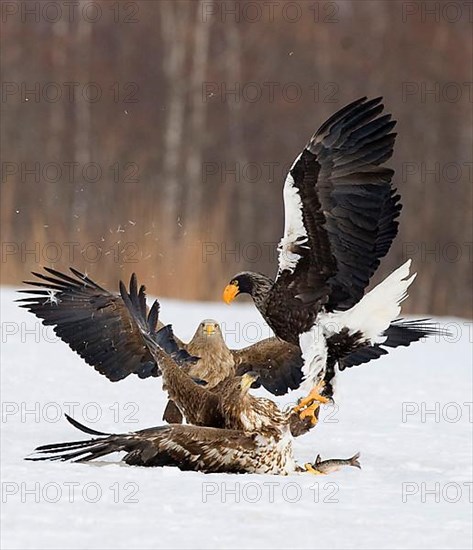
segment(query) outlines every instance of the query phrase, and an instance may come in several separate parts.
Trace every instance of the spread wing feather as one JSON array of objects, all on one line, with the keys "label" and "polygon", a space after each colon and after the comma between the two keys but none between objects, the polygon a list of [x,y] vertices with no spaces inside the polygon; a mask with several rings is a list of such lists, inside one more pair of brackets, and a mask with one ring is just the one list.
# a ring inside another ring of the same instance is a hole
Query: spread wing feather
[{"label": "spread wing feather", "polygon": [[365,346],[351,353],[339,361],[339,370],[363,364],[387,354],[389,352],[384,348],[394,348],[400,346],[407,347],[412,343],[420,340],[428,336],[449,336],[448,332],[439,328],[437,324],[432,322],[428,319],[412,320],[408,320],[398,319],[392,323],[385,332],[386,339],[383,343],[372,346]]},{"label": "spread wing feather", "polygon": [[36,456],[26,458],[29,460],[70,460],[78,462],[85,462],[117,452],[127,452],[123,460],[128,464],[142,466],[174,466],[184,470],[196,470],[209,473],[227,472],[239,473],[251,470],[253,454],[257,448],[256,438],[241,431],[183,425],[173,425],[151,428],[126,434],[110,435],[97,433],[69,417],[69,421],[77,428],[86,433],[101,436],[94,439],[52,444],[41,446],[35,450]]},{"label": "spread wing feather", "polygon": [[391,157],[396,134],[391,132],[395,124],[389,114],[380,116],[384,108],[380,98],[369,100],[361,98],[340,110],[327,120],[313,136],[290,170],[284,186],[285,210],[285,232],[280,245],[279,271],[276,284],[291,289],[292,294],[305,302],[325,300],[328,309],[348,309],[361,299],[371,277],[397,234],[400,198],[391,184],[393,171],[380,166]]},{"label": "spread wing feather", "polygon": [[[143,338],[139,325],[140,320],[148,325],[153,332],[164,326],[158,321],[159,305],[156,301],[147,315],[145,286],[138,287],[135,273],[131,276],[129,290],[120,281],[120,295],[114,295],[74,268],[70,268],[73,276],[45,267],[47,274],[33,273],[39,280],[24,282],[40,290],[21,290],[29,296],[18,300],[20,306],[27,309],[43,320],[44,325],[53,326],[55,333],[89,364],[112,381],[118,381],[134,373],[142,378],[160,375],[158,367]],[[174,345],[168,338],[160,344]]]}]

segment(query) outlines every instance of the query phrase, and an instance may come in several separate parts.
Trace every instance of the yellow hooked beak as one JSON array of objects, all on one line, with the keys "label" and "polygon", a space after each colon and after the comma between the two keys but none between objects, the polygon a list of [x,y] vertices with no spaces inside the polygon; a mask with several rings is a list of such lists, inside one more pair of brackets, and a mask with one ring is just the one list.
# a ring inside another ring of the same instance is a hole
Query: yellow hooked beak
[{"label": "yellow hooked beak", "polygon": [[237,284],[230,284],[225,287],[223,294],[223,299],[226,304],[230,304],[235,298],[239,293],[239,288]]},{"label": "yellow hooked beak", "polygon": [[252,385],[259,377],[256,373],[252,373],[248,372],[243,375],[241,379],[241,388],[244,390],[248,390]]},{"label": "yellow hooked beak", "polygon": [[215,334],[216,330],[215,324],[211,323],[207,323],[204,327],[204,330],[207,336],[214,334]]}]

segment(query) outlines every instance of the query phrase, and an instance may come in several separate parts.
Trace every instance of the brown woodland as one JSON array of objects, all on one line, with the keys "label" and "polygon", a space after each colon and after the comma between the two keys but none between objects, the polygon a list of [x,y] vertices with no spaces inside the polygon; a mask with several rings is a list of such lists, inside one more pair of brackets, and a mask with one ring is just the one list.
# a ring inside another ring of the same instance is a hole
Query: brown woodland
[{"label": "brown woodland", "polygon": [[135,271],[151,293],[185,299],[219,300],[222,288],[232,274],[245,268],[274,274],[277,268],[276,246],[283,228],[282,188],[285,172],[315,129],[335,110],[361,96],[383,96],[386,108],[398,121],[395,154],[390,163],[404,204],[398,236],[377,277],[383,276],[410,256],[419,275],[405,308],[409,312],[472,317],[473,97],[471,16],[466,3],[455,3],[461,12],[443,11],[443,2],[347,1],[328,2],[90,1],[81,0],[71,15],[63,2],[2,2],[1,63],[2,74],[1,187],[2,283],[16,285],[40,264],[65,269],[71,264],[111,288]]}]

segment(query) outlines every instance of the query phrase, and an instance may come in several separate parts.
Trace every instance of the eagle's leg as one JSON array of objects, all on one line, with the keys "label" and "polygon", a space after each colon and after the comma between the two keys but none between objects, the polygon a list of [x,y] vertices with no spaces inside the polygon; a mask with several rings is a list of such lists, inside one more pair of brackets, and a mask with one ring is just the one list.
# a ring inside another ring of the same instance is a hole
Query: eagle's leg
[{"label": "eagle's leg", "polygon": [[307,407],[317,401],[320,404],[325,404],[331,401],[326,397],[321,395],[321,393],[324,388],[324,381],[319,381],[312,389],[308,396],[301,399],[299,403],[294,408],[295,411],[298,412]]},{"label": "eagle's leg", "polygon": [[312,389],[308,396],[300,400],[300,402],[294,407],[294,411],[299,413],[299,415],[302,420],[308,417],[310,418],[313,425],[317,424],[318,418],[318,410],[321,404],[325,404],[330,402],[330,398],[320,395],[324,387],[324,382],[320,381]]},{"label": "eagle's leg", "polygon": [[313,402],[310,406],[306,408],[299,412],[299,417],[301,420],[305,420],[306,418],[310,418],[311,425],[314,426],[317,424],[318,420],[320,403],[318,402]]},{"label": "eagle's leg", "polygon": [[315,475],[324,475],[323,473],[316,469],[314,467],[311,463],[306,463],[304,466],[306,472]]}]

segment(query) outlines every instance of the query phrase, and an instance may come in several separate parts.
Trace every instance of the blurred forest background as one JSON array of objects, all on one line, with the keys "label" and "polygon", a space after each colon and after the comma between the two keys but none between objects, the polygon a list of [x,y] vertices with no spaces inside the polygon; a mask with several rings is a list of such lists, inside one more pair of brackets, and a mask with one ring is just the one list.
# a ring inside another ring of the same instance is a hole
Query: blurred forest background
[{"label": "blurred forest background", "polygon": [[63,269],[73,265],[113,289],[134,270],[152,294],[181,298],[219,300],[222,288],[232,274],[246,268],[274,275],[277,267],[276,245],[283,231],[282,186],[287,169],[316,128],[333,112],[358,97],[383,95],[386,108],[398,120],[396,152],[391,162],[404,205],[399,235],[379,271],[378,280],[410,256],[419,275],[405,308],[408,312],[472,316],[472,144],[472,16],[465,2],[338,1],[334,2],[94,1],[83,0],[75,2],[2,2],[1,63],[2,67],[1,184],[2,284],[17,284],[40,265]]}]

